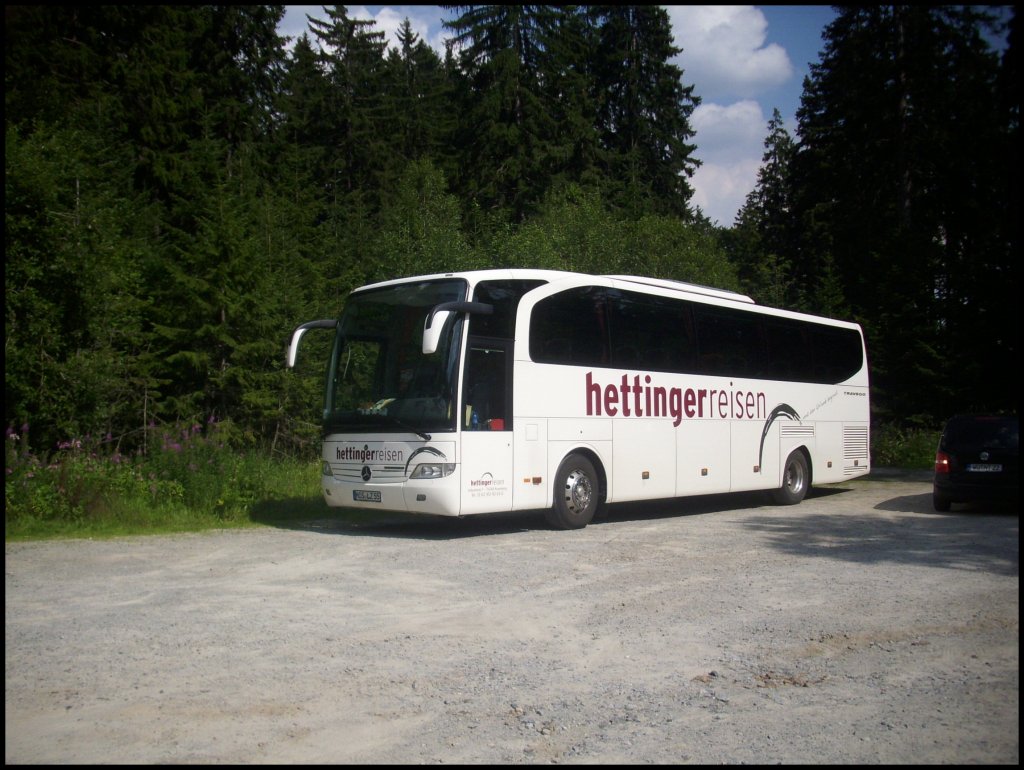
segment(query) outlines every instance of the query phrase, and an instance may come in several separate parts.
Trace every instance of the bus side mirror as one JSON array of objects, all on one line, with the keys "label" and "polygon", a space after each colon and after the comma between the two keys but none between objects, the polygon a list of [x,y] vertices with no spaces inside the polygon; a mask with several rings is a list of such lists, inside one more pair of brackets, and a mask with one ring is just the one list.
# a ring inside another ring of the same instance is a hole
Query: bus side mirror
[{"label": "bus side mirror", "polygon": [[335,328],[338,322],[334,319],[323,319],[302,324],[295,329],[292,333],[290,342],[286,357],[286,364],[288,368],[294,368],[296,360],[299,344],[306,331],[316,328]]},{"label": "bus side mirror", "polygon": [[424,355],[430,355],[436,352],[440,341],[441,333],[448,319],[452,313],[468,313],[486,315],[492,314],[494,309],[493,305],[485,303],[461,301],[442,303],[433,308],[425,319],[422,343],[422,351]]},{"label": "bus side mirror", "polygon": [[422,342],[422,351],[424,355],[430,355],[436,352],[440,339],[441,331],[452,312],[447,310],[437,311],[436,309],[426,317]]}]

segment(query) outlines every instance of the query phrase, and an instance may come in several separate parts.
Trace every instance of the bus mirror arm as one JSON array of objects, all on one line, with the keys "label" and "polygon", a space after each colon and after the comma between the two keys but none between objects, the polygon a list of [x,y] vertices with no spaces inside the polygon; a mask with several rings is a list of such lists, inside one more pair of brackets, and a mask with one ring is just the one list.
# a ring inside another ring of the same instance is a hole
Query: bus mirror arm
[{"label": "bus mirror arm", "polygon": [[422,351],[425,356],[436,352],[440,339],[441,332],[450,313],[466,313],[484,315],[491,315],[494,309],[493,305],[487,303],[463,301],[453,301],[439,304],[432,308],[425,321],[424,327]]},{"label": "bus mirror arm", "polygon": [[487,303],[464,301],[453,301],[439,304],[433,308],[428,316],[425,328],[432,328],[434,316],[440,312],[447,311],[486,315],[492,314],[494,309],[493,305]]},{"label": "bus mirror arm", "polygon": [[317,328],[335,328],[338,323],[336,319],[323,319],[304,323],[297,327],[292,333],[286,359],[286,364],[288,368],[294,368],[296,360],[299,343],[306,331]]}]

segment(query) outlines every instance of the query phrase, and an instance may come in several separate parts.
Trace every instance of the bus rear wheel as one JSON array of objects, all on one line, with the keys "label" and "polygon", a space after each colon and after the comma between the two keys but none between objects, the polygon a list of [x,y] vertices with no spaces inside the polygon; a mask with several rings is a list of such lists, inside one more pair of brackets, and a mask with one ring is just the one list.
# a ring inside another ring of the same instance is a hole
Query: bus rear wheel
[{"label": "bus rear wheel", "polygon": [[810,475],[807,460],[802,451],[796,450],[790,454],[785,463],[781,487],[773,491],[772,496],[775,503],[779,505],[792,505],[800,503],[806,496],[810,483]]},{"label": "bus rear wheel", "polygon": [[560,529],[578,529],[587,526],[594,517],[600,501],[600,479],[592,462],[581,454],[572,454],[562,462],[554,480],[555,490],[553,505],[546,513],[546,519],[551,526]]}]

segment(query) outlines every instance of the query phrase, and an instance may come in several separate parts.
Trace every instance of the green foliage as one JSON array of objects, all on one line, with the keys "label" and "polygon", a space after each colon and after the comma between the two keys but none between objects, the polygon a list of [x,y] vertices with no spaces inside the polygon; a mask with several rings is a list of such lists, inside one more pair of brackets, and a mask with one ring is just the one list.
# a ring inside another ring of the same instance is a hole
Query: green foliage
[{"label": "green foliage", "polygon": [[883,423],[872,426],[871,451],[872,465],[876,467],[892,467],[910,469],[933,469],[935,460],[935,454],[942,428],[935,429],[920,427],[904,427],[897,424]]},{"label": "green foliage", "polygon": [[383,280],[400,277],[490,267],[485,261],[477,256],[462,233],[461,218],[458,200],[447,192],[443,174],[428,160],[409,162],[401,177],[393,197],[381,214],[382,232],[372,247],[374,267],[367,280]]},{"label": "green foliage", "polygon": [[33,440],[52,446],[59,436],[78,433],[100,433],[113,429],[138,407],[138,396],[125,387],[143,347],[142,318],[148,307],[147,293],[142,286],[139,265],[150,253],[140,231],[151,218],[149,209],[119,195],[116,187],[125,177],[108,153],[113,149],[94,135],[65,128],[41,127],[26,137],[9,127],[5,149],[5,264],[6,392],[9,425],[29,421],[34,427]]},{"label": "green foliage", "polygon": [[[8,428],[5,444],[5,524],[8,537],[31,532],[73,531],[112,517],[126,503],[143,503],[149,495],[149,484],[139,463],[121,454],[111,436],[100,439],[89,436],[60,442],[53,453],[34,454],[25,442],[27,429],[20,433]],[[180,489],[161,487],[161,497],[180,497]]]},{"label": "green foliage", "polygon": [[[71,439],[60,443],[54,452],[41,455],[32,452],[24,440],[25,434],[8,429],[6,439],[5,529],[7,538],[50,536],[74,536],[148,533],[251,525],[255,520],[272,521],[266,510],[270,501],[313,499],[320,507],[314,511],[307,502],[300,507],[304,515],[323,511],[317,487],[319,463],[274,458],[263,453],[240,452],[225,442],[233,427],[224,423],[178,424],[151,427],[147,432],[148,451],[122,455],[112,437]],[[287,506],[279,506],[277,518],[288,518]]]},{"label": "green foliage", "polygon": [[629,274],[681,280],[730,289],[739,287],[735,271],[712,235],[670,216],[650,215],[634,220],[612,212],[604,206],[596,193],[586,193],[573,185],[548,198],[536,217],[521,227],[494,234],[486,249],[494,255],[496,266],[517,266],[569,270],[595,274]]}]

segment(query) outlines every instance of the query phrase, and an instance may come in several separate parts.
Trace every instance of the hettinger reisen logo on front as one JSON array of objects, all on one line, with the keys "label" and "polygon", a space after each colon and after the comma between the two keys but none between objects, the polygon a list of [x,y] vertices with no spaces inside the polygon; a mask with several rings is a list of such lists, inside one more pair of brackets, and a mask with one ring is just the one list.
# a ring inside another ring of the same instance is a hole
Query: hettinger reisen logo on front
[{"label": "hettinger reisen logo on front", "polygon": [[404,451],[399,449],[382,448],[378,449],[372,449],[367,445],[361,447],[348,445],[350,446],[337,446],[336,451],[336,460],[341,461],[351,461],[361,463],[379,462],[392,463],[401,463],[404,459]]}]

